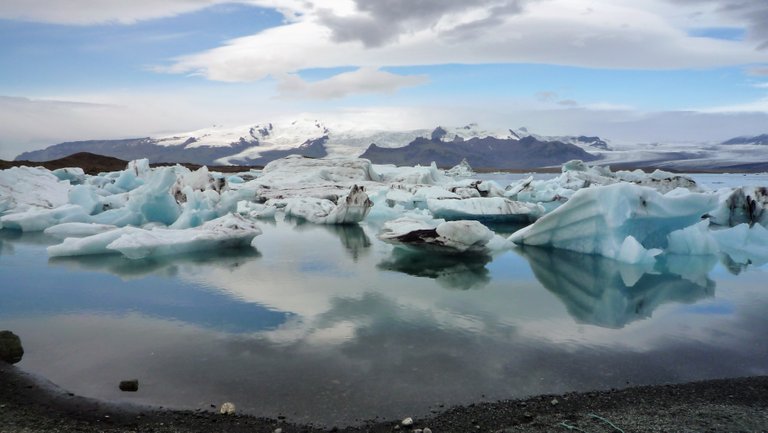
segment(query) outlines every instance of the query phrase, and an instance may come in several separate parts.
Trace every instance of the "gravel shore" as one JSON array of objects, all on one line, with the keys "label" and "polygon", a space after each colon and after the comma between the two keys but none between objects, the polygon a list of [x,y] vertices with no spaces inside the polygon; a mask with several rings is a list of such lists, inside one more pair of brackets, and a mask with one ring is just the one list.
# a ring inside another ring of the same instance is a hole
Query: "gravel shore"
[{"label": "gravel shore", "polygon": [[718,380],[677,385],[646,386],[621,390],[540,396],[524,400],[512,400],[450,408],[429,418],[415,419],[412,426],[402,426],[399,420],[354,426],[320,427],[292,424],[283,420],[258,418],[245,415],[222,415],[214,412],[180,411],[106,403],[68,393],[52,384],[33,377],[10,365],[2,364],[0,368],[0,432],[104,432],[239,432],[290,433],[327,431],[350,432],[410,432],[414,430],[428,428],[435,433],[462,432],[590,432],[768,432],[768,377],[758,377]]}]

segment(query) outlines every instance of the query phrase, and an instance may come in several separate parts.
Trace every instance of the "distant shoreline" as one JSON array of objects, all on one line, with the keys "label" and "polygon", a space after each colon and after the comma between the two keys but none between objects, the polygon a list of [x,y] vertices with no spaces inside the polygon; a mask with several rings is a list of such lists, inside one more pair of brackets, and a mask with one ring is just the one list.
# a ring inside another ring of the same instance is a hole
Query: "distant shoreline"
[{"label": "distant shoreline", "polygon": [[379,433],[396,431],[409,432],[414,428],[429,428],[436,433],[471,432],[569,432],[567,425],[591,432],[616,431],[609,423],[627,432],[692,431],[768,431],[768,376],[713,380],[683,384],[644,386],[625,389],[537,396],[526,399],[476,403],[460,407],[446,408],[443,412],[423,418],[415,418],[412,427],[399,427],[399,420],[369,422],[355,426],[324,426],[293,424],[288,420],[241,415],[222,415],[213,411],[172,410],[155,407],[111,403],[78,396],[12,366],[0,362],[0,432],[79,431],[85,432],[110,431],[199,432],[273,432],[279,428],[285,433],[333,431],[348,433],[368,432]]},{"label": "distant shoreline", "polygon": [[[125,169],[128,162],[117,158],[84,152],[58,159],[46,161],[31,161],[23,160],[15,161],[0,160],[0,170],[18,166],[25,166],[34,167],[41,166],[51,170],[69,167],[81,167],[86,174],[97,174],[101,172],[119,171]],[[765,170],[753,170],[743,167],[736,167],[725,169],[700,169],[682,170],[664,167],[657,167],[653,165],[633,164],[618,164],[608,164],[612,170],[634,170],[639,169],[646,172],[651,172],[658,169],[674,173],[709,174],[715,174],[736,173],[740,174],[761,173]],[[472,167],[476,173],[503,173],[514,174],[545,173],[556,174],[561,172],[561,167],[546,167],[493,169]],[[208,170],[223,173],[237,173],[263,169],[263,166],[228,166],[218,165],[214,166],[208,165]],[[182,162],[163,162],[150,164],[154,167],[174,165],[178,164],[194,170],[200,168],[202,165]],[[446,170],[451,167],[439,167]]]}]

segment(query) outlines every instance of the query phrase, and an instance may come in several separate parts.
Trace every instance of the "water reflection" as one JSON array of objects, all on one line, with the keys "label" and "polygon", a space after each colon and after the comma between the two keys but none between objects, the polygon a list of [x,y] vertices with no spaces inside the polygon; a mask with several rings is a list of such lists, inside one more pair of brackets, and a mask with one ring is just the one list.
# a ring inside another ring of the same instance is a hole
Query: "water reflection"
[{"label": "water reflection", "polygon": [[528,247],[520,250],[528,260],[536,278],[564,303],[570,315],[578,322],[611,328],[621,328],[634,321],[651,317],[654,310],[664,303],[691,303],[714,296],[715,282],[708,278],[707,274],[714,264],[710,257],[674,257],[660,264],[656,269],[643,266],[625,264],[599,256],[582,254],[563,250]]},{"label": "water reflection", "polygon": [[492,260],[491,256],[479,254],[473,254],[457,255],[414,252],[399,248],[395,248],[389,257],[376,265],[379,269],[399,272],[418,277],[424,277],[434,279],[441,286],[448,289],[457,289],[464,290],[481,288],[489,283],[491,279],[489,270],[485,266]]},{"label": "water reflection", "polygon": [[286,222],[293,223],[293,228],[301,232],[305,232],[315,230],[323,230],[335,234],[340,240],[342,245],[355,262],[372,246],[371,240],[359,224],[325,225],[320,225],[309,223],[301,219],[293,218],[287,218]]},{"label": "water reflection", "polygon": [[220,269],[234,269],[260,257],[260,252],[250,247],[244,247],[210,251],[205,251],[165,257],[153,257],[137,260],[128,259],[119,254],[92,255],[65,257],[55,257],[48,260],[49,265],[65,267],[75,271],[96,271],[109,273],[127,280],[139,278],[151,275],[169,277],[176,277],[183,266],[214,266]]}]

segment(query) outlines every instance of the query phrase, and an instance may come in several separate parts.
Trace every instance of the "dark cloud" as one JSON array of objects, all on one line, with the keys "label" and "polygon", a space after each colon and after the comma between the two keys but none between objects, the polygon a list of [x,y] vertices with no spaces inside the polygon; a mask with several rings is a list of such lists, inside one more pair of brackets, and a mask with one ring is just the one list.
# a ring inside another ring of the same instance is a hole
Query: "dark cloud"
[{"label": "dark cloud", "polygon": [[501,23],[504,16],[519,13],[522,9],[523,0],[477,0],[473,1],[459,0],[355,0],[357,13],[350,16],[340,16],[328,9],[319,9],[318,14],[321,23],[332,30],[334,39],[338,42],[359,41],[369,47],[380,46],[396,40],[401,34],[411,32],[434,25],[446,14],[461,12],[480,7],[490,10],[490,16],[476,21],[460,25],[445,36],[452,37],[471,37],[478,32]]},{"label": "dark cloud", "polygon": [[718,11],[743,21],[748,30],[748,38],[757,44],[756,48],[760,50],[768,50],[768,1],[764,0],[667,0],[675,4],[694,5],[700,5],[704,6],[715,5]]}]

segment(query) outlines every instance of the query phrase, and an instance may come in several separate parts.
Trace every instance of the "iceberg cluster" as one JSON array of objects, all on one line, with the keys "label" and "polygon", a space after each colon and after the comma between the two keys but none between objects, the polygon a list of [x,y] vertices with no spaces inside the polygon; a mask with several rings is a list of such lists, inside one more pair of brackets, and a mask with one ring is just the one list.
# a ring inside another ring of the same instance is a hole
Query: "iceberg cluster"
[{"label": "iceberg cluster", "polygon": [[[365,159],[313,159],[293,155],[269,163],[264,169],[225,175],[203,168],[192,170],[181,166],[151,167],[147,160],[131,161],[125,170],[86,176],[78,167],[51,171],[41,168],[19,167],[0,171],[0,229],[43,232],[63,242],[49,248],[49,255],[120,254],[131,259],[221,248],[254,246],[254,238],[261,233],[256,221],[279,218],[295,219],[312,224],[356,226],[362,222],[378,233],[380,239],[412,254],[487,255],[522,244],[595,255],[638,266],[651,266],[661,259],[668,263],[675,256],[708,256],[726,254],[734,264],[768,263],[768,189],[756,187],[729,188],[705,192],[689,177],[666,172],[616,171],[572,161],[563,166],[561,175],[543,181],[529,177],[505,186],[493,181],[477,179],[466,161],[442,172],[436,165],[408,167],[376,165]],[[527,225],[505,239],[483,225],[494,223]]]}]

